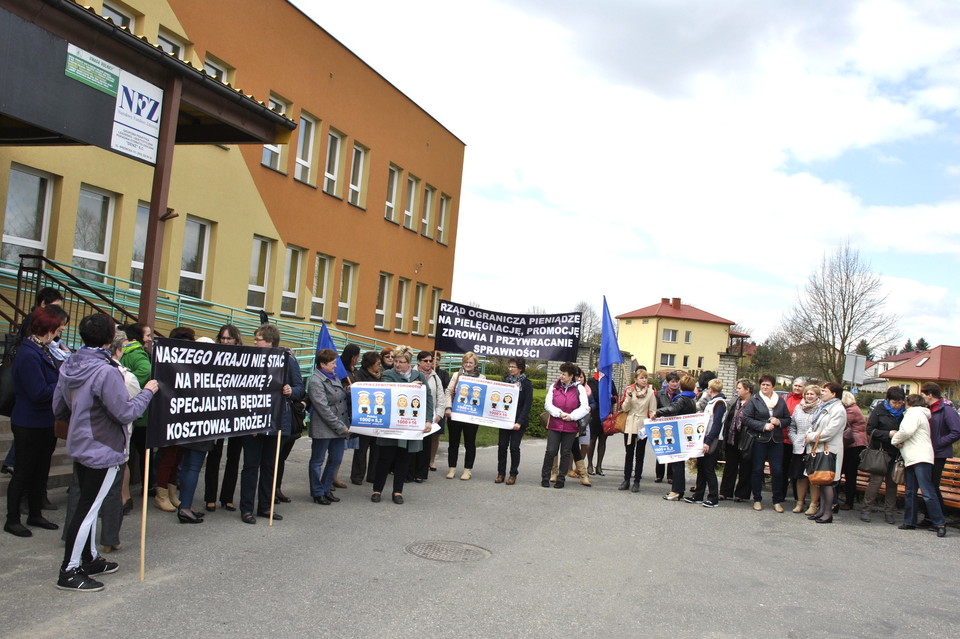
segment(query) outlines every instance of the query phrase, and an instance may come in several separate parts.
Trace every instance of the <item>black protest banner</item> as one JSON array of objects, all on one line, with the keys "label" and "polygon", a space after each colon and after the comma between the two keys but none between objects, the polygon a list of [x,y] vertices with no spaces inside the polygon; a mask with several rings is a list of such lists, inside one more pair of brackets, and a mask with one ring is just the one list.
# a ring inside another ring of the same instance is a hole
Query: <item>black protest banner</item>
[{"label": "black protest banner", "polygon": [[283,406],[282,388],[286,381],[285,351],[281,349],[238,346],[158,338],[153,345],[153,378],[159,383],[159,391],[150,403],[146,446],[152,448],[249,434],[274,433],[279,429]]},{"label": "black protest banner", "polygon": [[541,315],[509,314],[495,312],[441,300],[439,310],[435,349],[455,353],[473,352],[481,356],[512,357],[523,357],[528,359],[558,361],[576,361],[579,343],[581,319],[581,313]]}]

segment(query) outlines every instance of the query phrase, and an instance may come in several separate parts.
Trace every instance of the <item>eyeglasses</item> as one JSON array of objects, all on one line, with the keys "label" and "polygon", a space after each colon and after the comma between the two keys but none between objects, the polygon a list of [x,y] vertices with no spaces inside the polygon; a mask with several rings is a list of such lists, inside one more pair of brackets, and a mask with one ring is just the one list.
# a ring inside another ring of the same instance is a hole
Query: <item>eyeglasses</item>
[{"label": "eyeglasses", "polygon": [[422,361],[420,362],[432,363],[435,361],[431,358],[425,358],[419,361]]}]

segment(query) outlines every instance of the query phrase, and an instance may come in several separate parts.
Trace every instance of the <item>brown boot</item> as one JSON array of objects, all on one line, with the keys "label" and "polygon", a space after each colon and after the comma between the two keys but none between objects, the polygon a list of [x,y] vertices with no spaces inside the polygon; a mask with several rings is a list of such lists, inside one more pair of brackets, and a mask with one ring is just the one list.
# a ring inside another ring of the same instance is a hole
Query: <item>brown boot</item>
[{"label": "brown boot", "polygon": [[167,492],[169,503],[176,508],[180,508],[181,502],[177,496],[178,490],[178,486],[174,484],[169,484]]},{"label": "brown boot", "polygon": [[556,482],[559,472],[558,462],[558,458],[554,456],[553,464],[550,477],[550,482],[552,483]]},{"label": "brown boot", "polygon": [[592,486],[592,485],[588,477],[588,473],[583,460],[579,460],[576,464],[577,471],[579,475],[581,485],[588,486]]},{"label": "brown boot", "polygon": [[168,512],[173,512],[177,509],[170,502],[168,498],[168,491],[166,488],[156,487],[155,504],[158,509]]}]

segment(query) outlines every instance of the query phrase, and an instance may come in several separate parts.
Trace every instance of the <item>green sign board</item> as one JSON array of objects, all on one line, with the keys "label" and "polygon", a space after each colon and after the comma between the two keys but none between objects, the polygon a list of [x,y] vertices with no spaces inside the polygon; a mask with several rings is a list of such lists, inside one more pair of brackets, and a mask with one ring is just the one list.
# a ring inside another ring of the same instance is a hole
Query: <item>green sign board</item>
[{"label": "green sign board", "polygon": [[65,71],[65,75],[113,97],[117,97],[119,82],[119,68],[69,43]]}]

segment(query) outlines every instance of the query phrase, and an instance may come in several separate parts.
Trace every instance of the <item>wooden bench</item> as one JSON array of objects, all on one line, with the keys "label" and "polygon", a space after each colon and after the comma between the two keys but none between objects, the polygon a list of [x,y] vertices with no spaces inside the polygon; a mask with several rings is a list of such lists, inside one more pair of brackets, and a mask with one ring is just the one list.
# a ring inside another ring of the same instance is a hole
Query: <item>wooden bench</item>
[{"label": "wooden bench", "polygon": [[[960,509],[960,458],[949,458],[944,468],[940,485],[940,489],[946,508]],[[869,481],[870,475],[862,471],[858,471],[857,488],[860,493],[865,491]],[[905,497],[904,486],[900,485],[898,489],[898,497]],[[885,494],[885,481],[879,489],[879,494]]]}]

